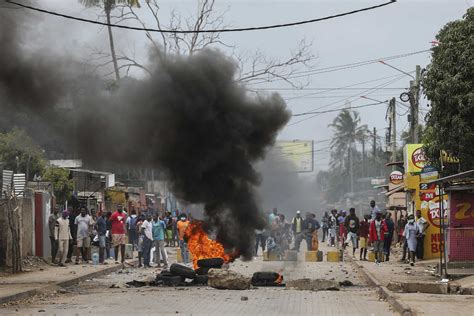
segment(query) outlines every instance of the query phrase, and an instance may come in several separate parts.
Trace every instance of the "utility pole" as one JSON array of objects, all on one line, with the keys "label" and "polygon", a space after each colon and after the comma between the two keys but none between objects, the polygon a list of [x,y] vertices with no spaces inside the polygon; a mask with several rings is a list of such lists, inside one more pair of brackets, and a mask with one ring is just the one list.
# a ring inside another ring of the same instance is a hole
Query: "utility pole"
[{"label": "utility pole", "polygon": [[421,68],[418,64],[416,68],[415,80],[410,81],[410,99],[409,97],[410,103],[410,135],[411,141],[415,144],[419,142],[418,127],[419,105],[419,99],[421,88],[420,90]]},{"label": "utility pole", "polygon": [[[396,160],[396,142],[397,138],[396,133],[396,99],[392,98],[389,103],[390,115],[390,120],[391,128],[390,133],[391,133],[390,137],[391,157],[391,161],[393,164]],[[396,169],[394,164],[393,166],[392,164],[392,172]]]},{"label": "utility pole", "polygon": [[[377,160],[376,157],[377,156],[376,149],[377,132],[376,128],[374,126],[373,131],[373,165],[375,168]],[[376,173],[377,175],[377,172]]]}]

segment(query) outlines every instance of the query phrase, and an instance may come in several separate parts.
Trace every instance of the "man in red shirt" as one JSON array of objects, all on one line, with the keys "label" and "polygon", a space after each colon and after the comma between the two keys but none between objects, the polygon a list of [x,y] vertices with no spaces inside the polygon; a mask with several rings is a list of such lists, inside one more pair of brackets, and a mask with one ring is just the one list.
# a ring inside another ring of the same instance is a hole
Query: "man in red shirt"
[{"label": "man in red shirt", "polygon": [[384,220],[380,211],[376,211],[375,215],[375,219],[370,222],[369,231],[369,240],[373,247],[375,256],[376,264],[378,264],[382,261],[383,255],[384,235],[388,230],[387,226]]},{"label": "man in red shirt", "polygon": [[117,211],[113,213],[109,220],[110,220],[111,224],[112,243],[115,249],[115,260],[118,264],[118,253],[120,247],[121,257],[121,262],[124,263],[125,259],[126,230],[125,226],[127,217],[123,210],[122,206],[118,206]]}]

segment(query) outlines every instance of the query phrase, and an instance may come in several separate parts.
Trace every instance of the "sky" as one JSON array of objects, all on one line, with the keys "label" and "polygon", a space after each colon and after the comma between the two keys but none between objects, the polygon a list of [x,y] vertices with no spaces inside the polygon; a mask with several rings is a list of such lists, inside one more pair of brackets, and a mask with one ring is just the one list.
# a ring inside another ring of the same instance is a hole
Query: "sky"
[{"label": "sky", "polygon": [[[309,70],[347,64],[425,50],[430,48],[437,32],[449,21],[460,19],[467,9],[474,4],[474,0],[400,0],[395,3],[378,9],[326,21],[281,29],[249,32],[227,33],[221,35],[221,41],[233,47],[219,46],[225,53],[259,51],[270,58],[287,59],[302,38],[312,43],[311,52],[316,58],[312,61],[313,68],[299,70]],[[376,102],[361,97],[365,96],[380,101],[399,96],[409,85],[411,78],[381,63],[375,63],[370,65],[317,74],[302,78],[307,85],[302,90],[296,90],[282,81],[249,85],[250,89],[268,92],[275,91],[280,93],[293,113],[301,113],[316,109],[325,110],[339,109],[349,105],[355,107]],[[224,12],[224,24],[229,27],[243,27],[285,23],[321,17],[382,3],[386,0],[359,0],[305,1],[285,0],[222,1],[216,0],[216,12]],[[108,42],[106,29],[99,26],[70,21],[51,16],[41,16],[41,22],[28,32],[27,44],[33,49],[49,48],[77,56],[85,60],[93,61],[92,51],[106,51]],[[315,140],[315,170],[326,169],[329,161],[328,142],[317,143],[332,136],[330,124],[339,112],[331,112],[311,117],[294,117],[277,137],[282,140]],[[146,60],[149,42],[142,32],[114,29],[117,49],[141,60]],[[75,0],[42,0],[33,2],[36,6],[81,17],[98,19],[99,9],[85,9]],[[388,123],[385,119],[387,104],[380,104],[358,109],[363,124],[367,124],[371,130],[374,126],[383,138]],[[196,7],[196,1],[175,1],[159,1],[162,22],[166,24],[173,9],[184,17],[193,14]],[[417,64],[426,67],[430,60],[430,52],[426,52],[386,62],[406,72],[413,72]],[[397,121],[398,135],[408,126],[406,108],[399,102]],[[149,27],[154,27],[153,18],[146,9],[137,10]],[[427,102],[423,101],[420,115],[423,116],[427,109]],[[320,90],[326,88],[337,88],[351,86],[350,89]],[[377,87],[384,89],[366,89]],[[129,21],[123,23],[134,24]]]}]

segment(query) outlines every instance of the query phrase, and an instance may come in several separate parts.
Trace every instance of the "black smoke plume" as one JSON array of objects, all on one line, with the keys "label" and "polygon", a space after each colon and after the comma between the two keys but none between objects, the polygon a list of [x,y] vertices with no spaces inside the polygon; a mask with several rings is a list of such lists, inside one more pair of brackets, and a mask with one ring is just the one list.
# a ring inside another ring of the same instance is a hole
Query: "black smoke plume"
[{"label": "black smoke plume", "polygon": [[[264,158],[267,149],[274,143],[277,133],[289,120],[290,115],[282,98],[276,94],[265,96],[252,96],[235,78],[238,69],[234,61],[215,50],[205,50],[191,56],[168,56],[165,60],[157,58],[151,60],[152,75],[143,80],[123,79],[117,89],[104,90],[99,80],[83,80],[71,83],[71,76],[57,82],[57,73],[72,73],[71,69],[58,72],[53,64],[48,65],[43,58],[39,68],[32,67],[25,58],[11,59],[10,68],[23,70],[19,78],[12,72],[14,87],[9,80],[0,79],[1,84],[6,90],[8,99],[28,107],[37,106],[35,102],[29,102],[37,97],[41,99],[43,86],[29,83],[24,77],[38,77],[37,71],[45,69],[41,75],[46,83],[60,95],[50,95],[39,104],[53,106],[59,100],[70,100],[72,107],[67,115],[73,119],[78,128],[73,134],[71,125],[60,131],[62,135],[77,142],[80,155],[86,162],[106,168],[108,164],[144,165],[159,168],[165,173],[175,195],[184,201],[204,204],[206,226],[217,231],[218,239],[228,247],[233,247],[248,259],[252,254],[252,241],[254,230],[265,227],[265,221],[255,197],[255,191],[261,180],[253,165],[257,161]],[[10,50],[21,54],[21,46],[15,39],[21,36],[9,39]],[[64,117],[58,114],[55,120],[61,121]]]}]

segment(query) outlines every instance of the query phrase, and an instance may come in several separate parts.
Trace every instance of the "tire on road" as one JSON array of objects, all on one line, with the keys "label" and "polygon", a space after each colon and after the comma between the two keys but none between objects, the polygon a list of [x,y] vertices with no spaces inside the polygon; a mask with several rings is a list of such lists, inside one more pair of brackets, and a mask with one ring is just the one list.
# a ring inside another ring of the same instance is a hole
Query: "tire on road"
[{"label": "tire on road", "polygon": [[185,279],[184,277],[175,275],[159,275],[156,279],[156,281],[162,281],[163,285],[170,286],[178,286],[183,284]]},{"label": "tire on road", "polygon": [[252,277],[252,284],[255,280],[255,282],[263,281],[270,282],[274,282],[278,279],[279,275],[278,273],[274,272],[255,272]]},{"label": "tire on road", "polygon": [[207,285],[208,281],[208,276],[206,275],[196,275],[196,276],[193,281],[194,284]]},{"label": "tire on road", "polygon": [[191,279],[194,279],[196,275],[196,272],[191,268],[179,264],[173,263],[170,267],[170,271],[172,274],[180,276]]},{"label": "tire on road", "polygon": [[202,268],[221,268],[224,263],[224,260],[221,258],[208,258],[206,259],[201,259],[197,261],[198,266]]},{"label": "tire on road", "polygon": [[195,270],[195,271],[197,275],[207,275],[209,270],[211,269],[209,268],[205,267],[201,267]]}]

